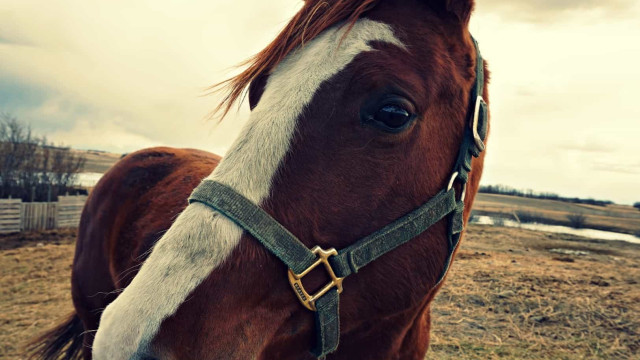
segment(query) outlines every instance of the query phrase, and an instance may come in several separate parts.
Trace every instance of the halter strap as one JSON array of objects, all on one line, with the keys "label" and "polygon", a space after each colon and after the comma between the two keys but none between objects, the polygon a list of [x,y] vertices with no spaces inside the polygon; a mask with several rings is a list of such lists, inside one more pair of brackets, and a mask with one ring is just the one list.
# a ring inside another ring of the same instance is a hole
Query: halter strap
[{"label": "halter strap", "polygon": [[[199,202],[219,212],[236,223],[250,234],[286,265],[289,269],[289,279],[296,294],[304,306],[315,312],[316,326],[316,345],[312,352],[317,358],[322,358],[337,349],[340,335],[339,318],[339,295],[342,291],[342,280],[381,256],[414,238],[442,219],[448,216],[448,228],[447,235],[449,251],[444,268],[436,284],[437,287],[446,276],[464,228],[463,212],[466,186],[473,156],[477,158],[483,150],[488,126],[488,107],[482,96],[484,84],[484,64],[476,40],[472,38],[476,51],[476,81],[472,91],[468,118],[470,126],[466,127],[449,186],[437,194],[423,205],[372,234],[339,251],[332,249],[326,251],[316,247],[310,250],[304,244],[261,208],[228,186],[212,180],[205,180],[194,190],[189,199],[189,203]],[[331,282],[314,295],[308,294],[302,285],[301,279],[314,268],[323,264],[331,278]],[[458,201],[454,184],[457,180],[461,184],[462,193]]]},{"label": "halter strap", "polygon": [[[339,279],[340,288],[332,286],[314,301],[312,310],[315,310],[317,340],[315,349],[311,352],[317,357],[323,357],[336,350],[339,342],[339,296],[342,279],[354,273],[374,260],[417,236],[434,224],[450,214],[456,214],[460,203],[455,200],[455,190],[453,188],[442,191],[422,206],[374,233],[358,241],[328,258],[332,272]],[[312,268],[318,261],[318,257],[285,228],[262,209],[228,186],[212,180],[205,180],[194,190],[189,199],[190,203],[199,202],[219,212],[233,221],[248,232],[296,274],[300,274]],[[462,224],[462,212],[460,211],[457,223]],[[446,270],[440,278],[444,277]]]},{"label": "halter strap", "polygon": [[199,202],[208,206],[232,220],[258,240],[258,241],[296,273],[301,273],[316,261],[316,256],[299,240],[285,228],[262,209],[230,187],[218,182],[210,180],[204,180],[193,192],[189,199],[189,203]]},{"label": "halter strap", "polygon": [[337,256],[330,258],[331,264],[338,277],[345,277],[358,272],[358,270],[390,251],[414,238],[453,211],[456,206],[455,191],[451,189],[447,191],[442,191],[422,206],[374,233],[339,251]]}]

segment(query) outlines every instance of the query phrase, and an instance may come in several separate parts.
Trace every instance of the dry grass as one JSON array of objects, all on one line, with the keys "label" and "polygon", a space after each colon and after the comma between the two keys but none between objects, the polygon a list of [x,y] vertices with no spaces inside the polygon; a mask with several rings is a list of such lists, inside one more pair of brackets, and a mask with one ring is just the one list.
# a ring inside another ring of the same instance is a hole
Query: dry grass
[{"label": "dry grass", "polygon": [[[604,358],[626,359],[638,358],[640,344],[640,246],[625,243],[588,241],[572,236],[540,233],[518,229],[471,226],[445,285],[433,304],[432,343],[428,359],[564,359]],[[51,326],[71,309],[69,277],[74,233],[69,231],[0,238],[0,359],[20,359],[20,348],[26,339]],[[553,249],[587,251],[587,255],[567,255],[549,251]]]},{"label": "dry grass", "polygon": [[52,232],[15,235],[0,238],[0,359],[20,359],[21,349],[27,339],[53,326],[59,318],[72,309],[70,289],[70,273],[74,247],[75,231],[66,230]]},{"label": "dry grass", "polygon": [[[433,304],[432,344],[428,359],[492,359],[496,358],[517,359],[636,359],[640,348],[640,246],[618,242],[586,241],[572,236],[542,233],[515,229],[475,226],[470,229],[447,282]],[[566,255],[548,250],[567,252],[576,251],[589,252],[585,255]]]}]

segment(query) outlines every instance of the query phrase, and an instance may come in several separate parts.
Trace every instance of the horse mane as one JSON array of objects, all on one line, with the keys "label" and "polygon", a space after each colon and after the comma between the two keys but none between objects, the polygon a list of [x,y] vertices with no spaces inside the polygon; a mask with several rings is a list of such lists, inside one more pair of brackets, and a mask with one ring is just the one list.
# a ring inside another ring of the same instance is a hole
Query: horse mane
[{"label": "horse mane", "polygon": [[212,116],[221,113],[220,120],[226,116],[234,104],[242,100],[250,83],[262,74],[268,74],[290,53],[298,47],[313,39],[325,30],[335,24],[343,21],[349,24],[346,34],[350,30],[361,15],[374,6],[378,0],[306,0],[303,6],[273,41],[260,52],[238,65],[246,67],[241,73],[208,88],[209,93],[221,91],[226,94],[212,113]]}]

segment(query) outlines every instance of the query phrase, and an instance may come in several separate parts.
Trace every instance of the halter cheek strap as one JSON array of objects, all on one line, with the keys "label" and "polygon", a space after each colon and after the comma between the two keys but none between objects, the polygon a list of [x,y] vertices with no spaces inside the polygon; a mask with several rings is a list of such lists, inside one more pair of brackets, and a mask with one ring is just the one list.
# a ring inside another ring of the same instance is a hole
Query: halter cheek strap
[{"label": "halter cheek strap", "polygon": [[[219,212],[233,221],[249,233],[289,268],[288,277],[294,292],[304,307],[315,312],[316,326],[316,345],[312,352],[317,358],[322,358],[337,349],[340,335],[339,316],[339,295],[342,291],[342,281],[376,259],[424,232],[429,227],[448,216],[449,223],[447,235],[449,250],[445,265],[436,286],[441,283],[447,272],[464,227],[463,216],[465,194],[472,158],[484,150],[484,141],[487,135],[488,117],[487,105],[482,98],[484,83],[484,67],[477,43],[473,38],[477,56],[476,81],[471,94],[471,102],[468,119],[471,126],[466,127],[459,153],[448,186],[423,205],[372,234],[339,251],[334,249],[324,250],[317,246],[310,250],[298,239],[262,209],[228,186],[211,180],[205,180],[194,190],[189,199],[190,203],[199,202]],[[315,294],[309,294],[302,284],[302,278],[319,265],[325,268],[331,281]],[[461,185],[462,193],[457,201],[454,185],[457,180]]]}]

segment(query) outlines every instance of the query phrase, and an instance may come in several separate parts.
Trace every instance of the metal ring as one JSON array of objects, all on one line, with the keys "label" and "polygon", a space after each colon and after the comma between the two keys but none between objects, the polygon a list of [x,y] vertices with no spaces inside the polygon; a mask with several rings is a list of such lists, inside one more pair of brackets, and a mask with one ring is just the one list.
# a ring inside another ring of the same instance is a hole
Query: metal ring
[{"label": "metal ring", "polygon": [[447,191],[451,190],[455,181],[459,174],[459,172],[455,172],[452,176],[449,182],[447,189]]},{"label": "metal ring", "polygon": [[484,143],[479,134],[478,129],[478,124],[480,109],[480,107],[484,100],[482,96],[478,96],[476,100],[473,119],[472,128],[474,140],[476,146],[480,152],[484,151],[485,147]]}]

